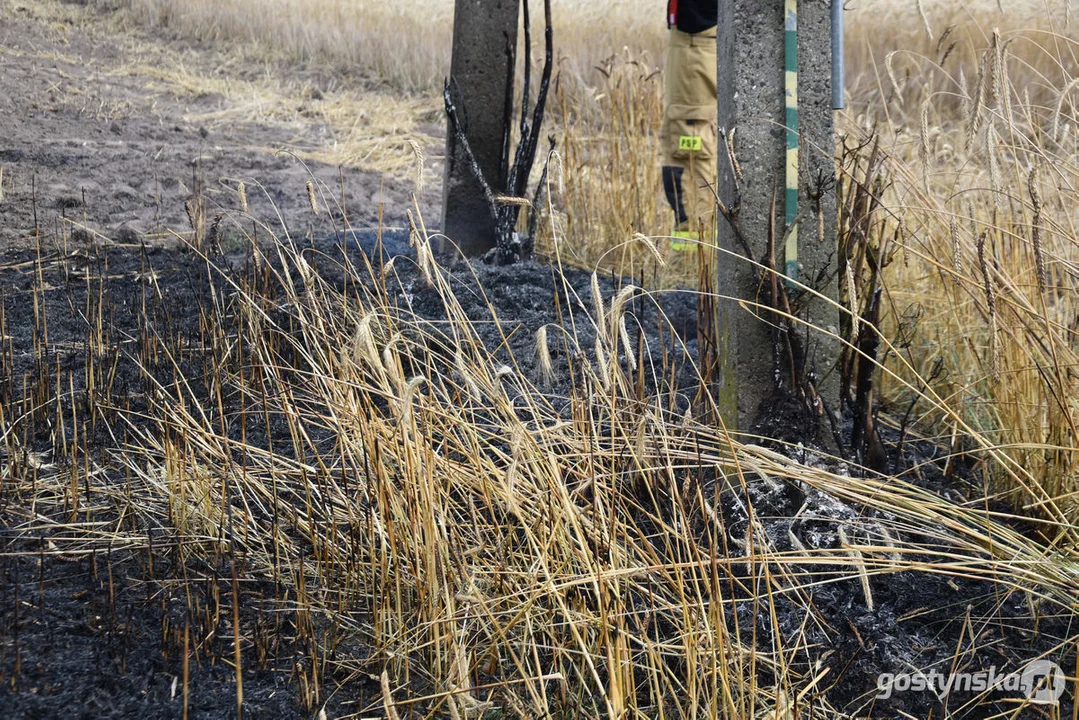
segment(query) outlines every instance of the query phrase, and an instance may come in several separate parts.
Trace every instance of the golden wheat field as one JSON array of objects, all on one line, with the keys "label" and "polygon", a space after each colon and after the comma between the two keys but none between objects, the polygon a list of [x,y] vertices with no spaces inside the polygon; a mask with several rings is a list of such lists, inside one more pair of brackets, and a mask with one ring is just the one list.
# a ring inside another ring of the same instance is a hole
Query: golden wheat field
[{"label": "golden wheat field", "polygon": [[[718,301],[710,271],[671,257],[658,147],[666,37],[661,0],[551,0],[555,63],[546,123],[555,147],[531,173],[545,201],[515,200],[536,223],[537,263],[441,265],[435,254],[446,133],[442,89],[449,65],[454,2],[346,0],[0,0],[0,85],[12,106],[0,132],[0,372],[0,717],[27,718],[82,711],[89,717],[451,718],[754,719],[1079,718],[1079,10],[1068,0],[850,0],[846,5],[846,109],[836,112],[837,328],[793,328],[776,299],[776,354],[795,335],[827,334],[842,347],[843,398],[836,412],[778,393],[763,425],[733,433],[720,422],[705,319]],[[884,458],[870,468],[853,437],[876,433]],[[530,0],[537,77],[543,2]]]},{"label": "golden wheat field", "polygon": [[[295,57],[322,57],[334,63],[370,71],[403,90],[427,90],[439,86],[448,69],[454,4],[448,0],[386,4],[337,0],[271,0],[252,13],[250,4],[239,0],[208,2],[204,0],[132,0],[130,4],[145,20],[215,40],[253,40]],[[1013,30],[1041,28],[1049,19],[1066,24],[1070,13],[1068,1],[971,2],[870,0],[851,6],[848,21],[851,76],[856,79],[871,71],[867,48],[872,48],[880,58],[897,48],[920,55],[945,28],[954,24],[985,36],[996,26],[1003,24]],[[567,61],[570,73],[585,74],[608,58],[624,53],[661,68],[665,51],[664,3],[644,0],[611,0],[601,3],[587,3],[576,0],[556,0],[552,4],[553,21],[558,31],[558,54]],[[540,12],[543,3],[532,2],[533,11]]]}]

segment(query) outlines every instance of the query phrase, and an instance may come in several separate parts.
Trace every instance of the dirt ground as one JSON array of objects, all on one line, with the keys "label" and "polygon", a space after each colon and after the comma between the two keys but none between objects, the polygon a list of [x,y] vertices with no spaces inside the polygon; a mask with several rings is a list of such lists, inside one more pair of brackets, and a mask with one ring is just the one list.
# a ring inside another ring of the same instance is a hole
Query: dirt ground
[{"label": "dirt ground", "polygon": [[[359,140],[355,149],[402,146],[413,140],[431,160],[426,169],[427,180],[438,177],[441,127],[432,121],[410,131],[404,123],[380,127],[363,122],[365,101],[373,106],[389,101],[388,94],[358,78],[343,78],[323,69],[291,64],[258,64],[204,45],[130,28],[121,33],[115,14],[86,5],[44,0],[0,0],[0,98],[4,98],[0,127],[0,247],[9,247],[65,220],[114,240],[165,239],[191,230],[184,204],[200,193],[205,199],[207,223],[220,211],[240,211],[239,184],[244,181],[251,215],[278,219],[268,224],[274,233],[302,234],[313,220],[306,185],[315,180],[321,206],[340,216],[342,207],[355,228],[377,224],[380,203],[386,208],[388,225],[400,224],[416,183],[380,171],[391,153],[368,152],[368,162],[332,164],[312,158],[329,157],[347,141],[334,119],[351,104]],[[429,225],[437,226],[438,183],[427,182],[418,205]],[[399,168],[401,157],[388,158]]]}]

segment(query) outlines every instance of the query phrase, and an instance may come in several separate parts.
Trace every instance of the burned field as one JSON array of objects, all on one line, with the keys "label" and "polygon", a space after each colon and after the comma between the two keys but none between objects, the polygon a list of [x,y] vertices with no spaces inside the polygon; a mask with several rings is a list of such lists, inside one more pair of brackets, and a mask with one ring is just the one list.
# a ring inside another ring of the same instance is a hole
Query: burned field
[{"label": "burned field", "polygon": [[[748,433],[728,433],[719,420],[710,285],[673,288],[664,240],[618,229],[562,237],[572,203],[622,219],[643,196],[636,180],[589,172],[613,126],[560,128],[566,166],[550,173],[547,258],[498,266],[440,257],[435,226],[444,134],[441,101],[387,91],[381,81],[291,61],[254,73],[252,58],[115,23],[112,4],[0,1],[0,89],[17,117],[0,144],[0,717],[353,718],[619,718],[1072,717],[1076,681],[1074,536],[1067,478],[1066,404],[1042,412],[1071,380],[1062,370],[1051,393],[1028,376],[1068,365],[1071,329],[1056,340],[1068,295],[1047,293],[1042,317],[1024,295],[1047,280],[1027,278],[1020,235],[1033,225],[1048,278],[1066,286],[1057,196],[1026,167],[1014,173],[1034,219],[994,230],[1002,193],[972,195],[960,218],[898,220],[881,199],[912,176],[875,138],[842,139],[839,233],[851,280],[842,293],[848,346],[880,353],[861,377],[868,391],[829,417],[808,396],[778,389]],[[653,71],[627,58],[605,69],[609,102],[646,97]],[[623,276],[562,265],[557,258],[579,243],[582,258],[633,256],[635,270]],[[630,172],[651,166],[641,139],[606,146]],[[927,207],[934,147],[925,147],[913,205]],[[955,306],[917,307],[946,280]],[[1058,704],[1032,702],[1040,687],[1066,683]],[[856,463],[869,418],[880,443]],[[590,182],[611,205],[580,199]],[[624,128],[656,126],[636,110]],[[939,333],[941,354],[918,338]],[[1020,407],[1029,427],[1006,417]]]},{"label": "burned field", "polygon": [[[4,601],[1,703],[11,717],[50,717],[76,705],[86,717],[234,716],[240,696],[249,717],[379,716],[390,706],[402,717],[448,712],[448,703],[475,703],[474,712],[519,713],[523,664],[548,694],[552,714],[606,714],[599,695],[551,642],[559,633],[624,633],[625,663],[593,659],[599,682],[633,681],[641,713],[675,712],[674,699],[649,683],[649,671],[683,683],[708,670],[693,666],[677,595],[724,627],[759,686],[809,713],[928,715],[946,707],[958,717],[985,717],[1015,706],[1019,693],[899,693],[875,702],[877,674],[996,666],[1003,675],[1042,655],[1068,668],[1075,655],[1058,649],[1072,630],[1055,597],[1031,595],[985,551],[974,553],[980,488],[966,469],[946,481],[939,447],[907,440],[900,460],[911,514],[878,510],[871,497],[894,490],[805,444],[748,444],[732,456],[715,431],[692,417],[696,303],[691,293],[645,294],[623,281],[531,263],[499,268],[464,264],[449,272],[425,263],[425,239],[391,231],[322,238],[304,247],[272,243],[227,255],[71,238],[8,254],[3,260],[3,556]],[[586,571],[562,572],[555,590],[509,566],[552,559],[569,513],[578,513],[579,547],[563,546],[561,562],[609,563],[611,588],[579,583]],[[989,541],[1022,553],[1038,539],[1029,527],[1002,521]],[[453,611],[432,619],[421,597],[446,585]],[[427,638],[439,621],[472,627],[438,647]],[[471,661],[451,667],[452,689],[436,670],[461,652]],[[517,613],[544,618],[546,627],[514,627]],[[379,682],[394,665],[408,682]],[[586,439],[565,430],[584,423],[595,429]],[[499,634],[519,634],[513,645],[499,644]],[[897,432],[884,432],[893,454]]]}]

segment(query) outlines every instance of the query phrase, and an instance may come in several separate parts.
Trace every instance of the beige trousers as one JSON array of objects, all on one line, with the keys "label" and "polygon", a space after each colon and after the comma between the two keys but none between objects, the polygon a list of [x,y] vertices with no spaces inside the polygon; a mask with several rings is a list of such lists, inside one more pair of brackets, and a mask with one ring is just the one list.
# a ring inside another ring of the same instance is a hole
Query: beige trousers
[{"label": "beige trousers", "polygon": [[691,35],[672,28],[670,32],[664,80],[664,113],[660,144],[664,191],[675,215],[676,230],[698,233],[703,230],[709,233],[716,227],[714,190],[716,179],[717,154],[716,37],[715,28]]}]

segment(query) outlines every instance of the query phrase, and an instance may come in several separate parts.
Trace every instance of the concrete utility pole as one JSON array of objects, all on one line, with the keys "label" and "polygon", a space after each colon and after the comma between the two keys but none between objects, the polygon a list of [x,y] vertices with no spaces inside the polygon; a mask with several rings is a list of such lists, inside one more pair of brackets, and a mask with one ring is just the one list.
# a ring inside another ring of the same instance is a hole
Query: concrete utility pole
[{"label": "concrete utility pole", "polygon": [[[519,0],[455,0],[451,71],[451,94],[460,114],[465,135],[483,175],[494,188],[504,186],[508,150],[505,140],[511,116],[506,107],[507,99],[512,97],[515,53],[519,19]],[[462,249],[466,255],[479,255],[494,247],[496,242],[495,221],[484,193],[470,166],[462,145],[448,127],[443,198],[442,232]]]},{"label": "concrete utility pole", "polygon": [[[720,0],[717,38],[718,118],[721,144],[733,135],[733,151],[742,175],[737,178],[728,153],[719,152],[718,193],[725,206],[735,209],[737,221],[755,259],[768,265],[769,215],[775,197],[775,268],[782,273],[787,265],[785,197],[793,197],[799,209],[796,259],[786,271],[796,270],[797,280],[830,298],[836,298],[836,216],[832,74],[831,1],[803,0],[796,4],[797,34],[790,33],[793,1],[773,0]],[[718,398],[723,419],[731,427],[746,431],[776,383],[773,325],[780,319],[766,308],[740,306],[734,299],[718,301],[718,353],[722,379]],[[811,372],[818,377],[818,392],[833,412],[838,408],[837,341],[800,323],[794,323]],[[721,296],[767,305],[771,277],[744,260],[721,253],[718,262],[717,292]],[[837,334],[839,311],[822,300],[806,298],[798,319]],[[788,104],[797,103],[796,163],[798,184],[785,192],[788,161]],[[720,220],[719,248],[744,258],[744,247],[728,224]],[[796,47],[797,92],[790,98],[785,60],[785,41],[793,64]],[[818,217],[823,217],[823,236],[818,238]]]}]

